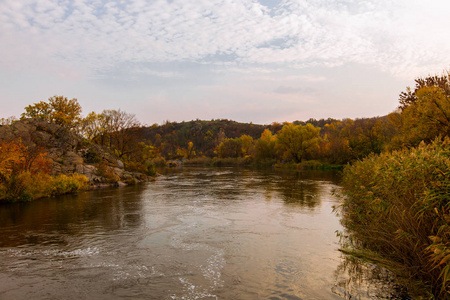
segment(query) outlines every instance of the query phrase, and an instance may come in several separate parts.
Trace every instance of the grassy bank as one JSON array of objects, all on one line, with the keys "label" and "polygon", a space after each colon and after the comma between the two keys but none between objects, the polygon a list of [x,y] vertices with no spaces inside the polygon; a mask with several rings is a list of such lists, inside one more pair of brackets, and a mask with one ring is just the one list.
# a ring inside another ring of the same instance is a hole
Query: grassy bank
[{"label": "grassy bank", "polygon": [[315,160],[306,160],[299,163],[295,163],[291,162],[287,163],[280,163],[274,164],[275,168],[287,169],[302,170],[343,170],[344,166],[342,165],[329,164],[325,163]]},{"label": "grassy bank", "polygon": [[444,141],[436,140],[431,145],[421,145],[416,148],[377,155],[371,155],[365,159],[345,168],[343,182],[345,198],[341,210],[343,225],[348,229],[349,237],[346,251],[384,265],[411,282],[420,282],[420,288],[415,290],[426,290],[429,296],[439,299],[449,298],[450,268],[450,157],[449,139]]},{"label": "grassy bank", "polygon": [[268,160],[257,160],[252,157],[248,156],[247,157],[233,158],[216,158],[203,157],[195,158],[183,161],[183,165],[190,166],[200,165],[203,166],[241,166],[264,167],[273,167],[281,169],[304,170],[343,170],[344,166],[342,165],[336,165],[324,163],[314,160],[306,160],[300,163],[286,162],[288,163],[277,163],[276,159]]},{"label": "grassy bank", "polygon": [[215,158],[205,157],[199,157],[183,161],[183,165],[190,166],[212,166],[216,167],[227,166],[251,166],[254,162],[252,158],[251,157],[227,158],[221,158],[213,157]]},{"label": "grassy bank", "polygon": [[3,181],[0,185],[0,202],[16,202],[31,201],[39,198],[55,196],[75,192],[87,188],[87,180],[86,176],[74,173],[75,174],[67,175],[62,174],[54,177],[44,173],[33,174],[30,172],[22,172],[17,174],[12,174],[8,179]]}]

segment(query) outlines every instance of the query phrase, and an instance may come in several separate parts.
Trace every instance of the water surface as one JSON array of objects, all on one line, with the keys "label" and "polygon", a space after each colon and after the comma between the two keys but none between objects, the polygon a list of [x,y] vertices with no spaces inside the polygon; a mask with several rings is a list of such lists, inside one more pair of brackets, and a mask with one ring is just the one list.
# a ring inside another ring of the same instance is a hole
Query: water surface
[{"label": "water surface", "polygon": [[[337,231],[342,229],[331,209],[340,202],[331,192],[338,187],[339,176],[332,173],[293,173],[226,168],[215,169],[189,168],[164,175],[154,182],[137,186],[93,191],[23,204],[0,206],[0,299],[371,299],[380,296],[381,283],[359,285],[362,275],[356,280],[351,277],[338,249]],[[387,291],[383,283],[382,290]]]}]

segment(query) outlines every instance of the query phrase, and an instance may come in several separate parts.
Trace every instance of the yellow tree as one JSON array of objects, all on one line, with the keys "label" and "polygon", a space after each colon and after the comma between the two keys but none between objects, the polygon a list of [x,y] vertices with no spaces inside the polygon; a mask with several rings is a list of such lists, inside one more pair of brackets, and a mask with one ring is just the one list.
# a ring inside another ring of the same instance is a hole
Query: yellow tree
[{"label": "yellow tree", "polygon": [[401,116],[402,125],[401,134],[401,138],[403,145],[410,146],[416,146],[422,141],[429,142],[438,136],[450,136],[450,96],[442,88],[435,86],[425,86],[416,91],[415,96],[415,101],[403,109]]},{"label": "yellow tree", "polygon": [[48,99],[48,102],[41,101],[32,105],[25,107],[25,112],[21,114],[21,119],[28,118],[38,118],[46,120],[51,123],[56,123],[56,124],[70,128],[76,127],[80,119],[82,109],[76,98],[70,99],[70,100],[65,97],[61,96],[53,96]]},{"label": "yellow tree", "polygon": [[102,114],[98,114],[94,112],[90,112],[85,118],[81,119],[80,123],[79,124],[79,132],[77,132],[88,140],[93,140],[98,137],[102,134],[103,116]]},{"label": "yellow tree", "polygon": [[277,140],[276,136],[273,136],[271,131],[269,129],[265,129],[263,133],[261,135],[260,139],[257,140],[255,144],[255,154],[257,159],[260,160],[271,160],[276,158],[276,148]]},{"label": "yellow tree", "polygon": [[194,150],[194,146],[193,142],[189,141],[188,144],[186,152],[186,158],[189,159],[193,158],[196,154]]},{"label": "yellow tree", "polygon": [[242,153],[244,156],[248,155],[252,155],[254,152],[254,141],[252,137],[244,134],[240,138],[242,145]]},{"label": "yellow tree", "polygon": [[316,127],[309,123],[305,125],[296,125],[292,123],[286,123],[283,127],[277,136],[278,143],[283,151],[286,158],[291,158],[297,163],[301,162],[305,155],[313,148],[318,146],[319,140],[319,136],[320,128]]}]

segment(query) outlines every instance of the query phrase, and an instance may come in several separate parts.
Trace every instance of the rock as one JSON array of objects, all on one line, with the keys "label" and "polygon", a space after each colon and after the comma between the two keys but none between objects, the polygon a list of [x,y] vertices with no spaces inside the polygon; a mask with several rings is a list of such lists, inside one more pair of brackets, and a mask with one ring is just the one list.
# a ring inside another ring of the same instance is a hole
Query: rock
[{"label": "rock", "polygon": [[84,174],[84,168],[83,164],[79,164],[75,166],[75,172],[80,174]]},{"label": "rock", "polygon": [[105,178],[99,176],[97,167],[99,163],[105,164],[107,168],[112,168],[114,173],[121,181],[126,182],[140,181],[147,177],[140,173],[135,173],[125,172],[123,162],[112,154],[108,149],[96,144],[89,144],[73,132],[66,128],[43,120],[35,119],[27,119],[14,122],[11,126],[6,125],[0,126],[0,141],[21,139],[24,145],[28,147],[37,147],[47,154],[47,158],[50,159],[51,175],[78,173],[85,175],[92,184],[101,184],[109,181]]},{"label": "rock", "polygon": [[115,169],[114,167],[114,172],[117,176],[122,177],[124,173],[124,169],[122,167],[122,169],[117,167]]},{"label": "rock", "polygon": [[121,160],[117,160],[117,162],[118,168],[123,169],[124,169],[124,165],[122,161]]},{"label": "rock", "polygon": [[90,181],[94,180],[92,179],[99,176],[96,175],[97,171],[97,168],[95,166],[91,165],[83,165],[83,170],[81,174],[85,175],[88,179]]},{"label": "rock", "polygon": [[64,156],[64,164],[67,165],[74,165],[83,164],[84,162],[83,158],[77,154],[71,151],[68,151]]}]

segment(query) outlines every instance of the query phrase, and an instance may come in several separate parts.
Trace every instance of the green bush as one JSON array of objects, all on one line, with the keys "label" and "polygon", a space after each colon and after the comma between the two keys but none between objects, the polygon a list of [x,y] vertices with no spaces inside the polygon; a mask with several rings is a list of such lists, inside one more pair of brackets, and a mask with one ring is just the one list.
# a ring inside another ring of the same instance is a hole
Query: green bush
[{"label": "green bush", "polygon": [[365,251],[369,250],[381,256],[384,263],[405,276],[421,281],[436,298],[446,297],[449,293],[450,273],[450,156],[449,139],[437,140],[428,145],[422,144],[416,148],[369,156],[365,159],[345,168],[343,182],[345,198],[340,210],[343,224],[347,229],[353,242],[349,245],[357,250]]}]

